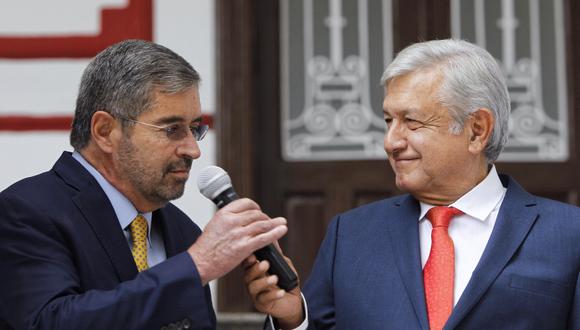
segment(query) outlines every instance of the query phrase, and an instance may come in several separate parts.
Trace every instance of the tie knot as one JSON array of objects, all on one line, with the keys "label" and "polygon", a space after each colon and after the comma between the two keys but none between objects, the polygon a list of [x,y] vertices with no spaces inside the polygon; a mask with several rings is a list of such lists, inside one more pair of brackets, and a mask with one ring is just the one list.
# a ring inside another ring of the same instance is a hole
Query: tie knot
[{"label": "tie knot", "polygon": [[430,209],[427,213],[426,218],[431,222],[433,227],[448,227],[451,220],[454,216],[458,215],[463,214],[463,212],[453,207],[439,206]]}]

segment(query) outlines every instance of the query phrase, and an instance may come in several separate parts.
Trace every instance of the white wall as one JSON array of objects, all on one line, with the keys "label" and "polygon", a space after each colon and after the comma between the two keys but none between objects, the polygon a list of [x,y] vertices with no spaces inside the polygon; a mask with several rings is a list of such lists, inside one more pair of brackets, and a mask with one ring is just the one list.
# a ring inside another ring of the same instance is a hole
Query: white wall
[{"label": "white wall", "polygon": [[[3,115],[72,115],[81,74],[89,59],[56,59],[10,60],[0,58],[0,122]],[[203,112],[212,114],[215,110],[214,10],[213,0],[155,0],[154,5],[154,41],[167,46],[181,55],[193,65],[202,77],[200,95]],[[60,35],[69,31],[76,33],[91,33],[94,29],[96,3],[119,6],[128,1],[95,0],[89,1],[65,0],[51,1],[48,9],[29,11],[30,5],[47,6],[45,0],[0,0],[0,35],[28,35],[52,33]],[[18,180],[50,169],[63,150],[72,150],[68,142],[68,132],[14,132],[0,131],[0,191]],[[203,227],[214,213],[214,205],[199,194],[196,184],[197,173],[205,166],[215,164],[216,141],[214,132],[210,131],[207,137],[201,142],[202,156],[193,166],[191,178],[187,184],[184,196],[174,202],[199,225]],[[63,13],[54,7],[70,5],[75,15],[63,15],[74,19],[47,20],[47,10]],[[215,282],[211,286],[215,294]]]}]

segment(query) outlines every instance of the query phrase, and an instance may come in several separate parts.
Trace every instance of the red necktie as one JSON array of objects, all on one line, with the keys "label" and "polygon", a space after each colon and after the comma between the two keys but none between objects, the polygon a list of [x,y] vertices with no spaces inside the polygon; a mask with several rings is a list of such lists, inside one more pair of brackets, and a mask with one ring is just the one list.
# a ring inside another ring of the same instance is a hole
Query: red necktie
[{"label": "red necktie", "polygon": [[439,206],[431,208],[426,215],[433,227],[431,237],[431,248],[429,257],[423,271],[426,301],[430,330],[437,330],[442,329],[450,315],[453,307],[454,275],[454,247],[453,242],[448,233],[448,228],[452,217],[464,213],[459,210],[452,207]]}]

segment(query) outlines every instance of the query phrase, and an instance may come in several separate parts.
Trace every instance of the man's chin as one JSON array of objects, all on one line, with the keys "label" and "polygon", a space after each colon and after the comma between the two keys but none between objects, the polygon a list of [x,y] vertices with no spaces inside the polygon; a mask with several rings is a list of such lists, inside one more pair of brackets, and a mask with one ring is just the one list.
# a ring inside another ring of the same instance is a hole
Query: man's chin
[{"label": "man's chin", "polygon": [[185,184],[186,180],[182,180],[182,182],[173,182],[165,187],[171,187],[160,191],[159,189],[155,194],[157,198],[156,199],[164,204],[168,203],[170,201],[178,199],[183,196],[185,188]]},{"label": "man's chin", "polygon": [[412,193],[413,191],[417,189],[416,184],[408,175],[396,175],[396,182],[395,182],[398,189],[404,192],[407,192]]},{"label": "man's chin", "polygon": [[170,197],[169,200],[174,200],[179,198],[183,196],[185,188],[185,183],[184,181],[182,185],[181,185],[171,192],[171,194],[167,197]]}]

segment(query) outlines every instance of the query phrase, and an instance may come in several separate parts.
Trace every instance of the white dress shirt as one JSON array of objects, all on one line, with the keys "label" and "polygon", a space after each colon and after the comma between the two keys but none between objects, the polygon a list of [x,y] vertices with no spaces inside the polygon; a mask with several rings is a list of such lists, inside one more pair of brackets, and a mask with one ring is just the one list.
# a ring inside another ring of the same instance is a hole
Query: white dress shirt
[{"label": "white dress shirt", "polygon": [[[461,210],[464,214],[453,217],[449,227],[449,234],[454,242],[455,260],[454,305],[456,305],[484,251],[496,221],[499,210],[507,189],[502,185],[494,165],[485,179],[455,202],[449,205]],[[431,236],[432,226],[430,221],[425,216],[428,210],[435,206],[420,202],[421,212],[419,218],[419,228],[420,246],[422,266],[424,267],[428,259],[431,246]]]},{"label": "white dress shirt", "polygon": [[[494,165],[492,167],[485,179],[451,205],[465,213],[454,217],[449,225],[449,233],[454,243],[455,253],[454,307],[456,305],[484,251],[496,221],[498,213],[507,189],[502,185]],[[426,212],[435,206],[420,202],[421,210],[419,218],[419,228],[420,246],[422,266],[424,267],[429,256],[431,245],[431,236],[432,224],[425,218]],[[308,325],[308,316],[306,302],[303,296],[303,301],[306,312],[304,322],[294,330],[305,330]],[[270,316],[270,320],[273,330],[274,326]]]},{"label": "white dress shirt", "polygon": [[[122,229],[130,249],[132,250],[132,241],[130,235],[129,226],[134,219],[139,213],[130,201],[104,178],[81,154],[75,151],[72,155],[74,159],[78,161],[96,180],[107,196],[116,214],[121,229]],[[148,250],[147,252],[148,266],[152,267],[166,259],[166,255],[163,238],[161,232],[152,227],[152,212],[140,213],[147,220],[148,226]]]}]

